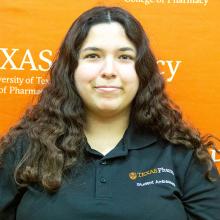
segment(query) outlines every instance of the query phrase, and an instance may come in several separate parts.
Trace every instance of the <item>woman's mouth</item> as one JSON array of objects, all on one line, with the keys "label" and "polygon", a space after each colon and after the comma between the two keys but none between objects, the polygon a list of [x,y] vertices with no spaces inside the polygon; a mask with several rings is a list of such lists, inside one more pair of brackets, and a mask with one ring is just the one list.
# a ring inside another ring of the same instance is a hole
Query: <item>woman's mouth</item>
[{"label": "woman's mouth", "polygon": [[98,86],[94,88],[96,89],[96,91],[101,93],[110,92],[117,92],[121,90],[121,87],[115,86]]}]

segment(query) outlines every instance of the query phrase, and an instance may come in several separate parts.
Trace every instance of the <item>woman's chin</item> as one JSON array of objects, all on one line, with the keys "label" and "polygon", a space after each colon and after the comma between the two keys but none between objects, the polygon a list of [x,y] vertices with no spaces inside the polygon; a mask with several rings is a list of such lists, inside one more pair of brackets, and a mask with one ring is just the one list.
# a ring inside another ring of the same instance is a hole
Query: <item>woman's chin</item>
[{"label": "woman's chin", "polygon": [[128,112],[125,110],[130,110],[127,108],[122,108],[122,106],[118,105],[116,105],[112,106],[114,105],[108,106],[110,105],[106,106],[108,105],[104,105],[100,106],[97,106],[99,107],[93,110],[94,111],[100,115],[109,117],[111,116],[115,116],[121,114],[123,112]]}]

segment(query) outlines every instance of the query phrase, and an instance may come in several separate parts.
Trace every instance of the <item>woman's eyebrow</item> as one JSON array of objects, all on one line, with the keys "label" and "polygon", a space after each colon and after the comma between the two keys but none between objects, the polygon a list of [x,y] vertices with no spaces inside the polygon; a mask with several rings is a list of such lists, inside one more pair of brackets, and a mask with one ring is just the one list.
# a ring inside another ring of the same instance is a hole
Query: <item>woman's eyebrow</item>
[{"label": "woman's eyebrow", "polygon": [[[89,47],[82,49],[82,52],[89,50],[98,51],[104,51],[102,49],[95,47]],[[119,48],[118,51],[131,51],[135,52],[135,50],[133,48],[129,47],[121,47],[123,48]]]}]

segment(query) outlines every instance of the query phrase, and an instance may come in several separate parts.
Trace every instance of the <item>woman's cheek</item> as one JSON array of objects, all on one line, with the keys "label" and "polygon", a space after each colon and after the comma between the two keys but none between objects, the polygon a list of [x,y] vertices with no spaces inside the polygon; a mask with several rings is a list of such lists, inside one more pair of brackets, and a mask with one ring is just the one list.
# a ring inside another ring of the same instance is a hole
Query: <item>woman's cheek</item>
[{"label": "woman's cheek", "polygon": [[95,78],[96,78],[100,71],[100,66],[97,64],[88,63],[83,65],[78,69],[78,73],[82,76],[81,77],[90,81],[91,80]]},{"label": "woman's cheek", "polygon": [[138,77],[136,71],[134,67],[135,66],[131,64],[131,65],[124,66],[120,68],[120,70],[121,76],[124,81],[130,82],[134,82],[134,80],[138,80]]}]

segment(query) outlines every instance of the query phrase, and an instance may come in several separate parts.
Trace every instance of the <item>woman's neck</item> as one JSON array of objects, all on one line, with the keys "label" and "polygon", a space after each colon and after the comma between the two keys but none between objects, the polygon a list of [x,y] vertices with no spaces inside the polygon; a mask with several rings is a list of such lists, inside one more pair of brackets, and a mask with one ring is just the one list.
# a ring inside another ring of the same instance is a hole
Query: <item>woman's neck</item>
[{"label": "woman's neck", "polygon": [[87,113],[87,126],[84,131],[88,142],[90,144],[91,148],[98,150],[100,152],[105,155],[107,153],[113,149],[121,139],[123,136],[128,126],[129,122],[129,113],[118,115],[114,117],[103,118],[94,114],[89,113],[88,115]]}]

